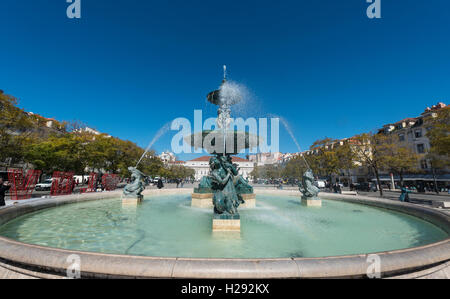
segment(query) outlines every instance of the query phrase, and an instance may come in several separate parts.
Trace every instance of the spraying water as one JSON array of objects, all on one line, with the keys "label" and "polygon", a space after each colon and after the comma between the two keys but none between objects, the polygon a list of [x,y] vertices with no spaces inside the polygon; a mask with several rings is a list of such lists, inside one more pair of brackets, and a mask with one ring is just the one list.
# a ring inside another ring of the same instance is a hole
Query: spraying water
[{"label": "spraying water", "polygon": [[[291,128],[289,124],[286,120],[285,118],[279,116],[273,115],[273,117],[279,118],[281,122],[285,128],[288,133],[291,137],[293,141],[296,145],[298,149],[299,153],[302,153],[302,150]],[[311,169],[309,164],[305,158],[303,154],[301,154],[302,157],[308,168]]]},{"label": "spraying water", "polygon": [[224,65],[224,79],[223,83],[220,88],[219,99],[219,106],[217,122],[217,126],[222,129],[224,150],[224,156],[226,153],[226,146],[227,130],[231,122],[231,107],[236,104],[242,101],[243,95],[242,89],[240,85],[236,83],[232,82],[226,81],[227,69]]},{"label": "spraying water", "polygon": [[155,143],[165,134],[170,130],[170,123],[168,123],[162,127],[156,134],[152,140],[149,145],[146,149],[144,153],[139,160],[136,166],[136,169],[142,161],[145,156],[150,150]]}]

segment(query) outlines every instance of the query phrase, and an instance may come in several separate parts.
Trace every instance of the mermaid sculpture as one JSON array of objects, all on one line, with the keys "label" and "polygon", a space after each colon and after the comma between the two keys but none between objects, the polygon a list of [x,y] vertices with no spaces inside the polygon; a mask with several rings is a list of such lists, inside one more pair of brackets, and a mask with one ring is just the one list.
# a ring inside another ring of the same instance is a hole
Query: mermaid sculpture
[{"label": "mermaid sculpture", "polygon": [[233,175],[233,180],[235,187],[237,193],[240,201],[242,204],[246,202],[242,199],[242,194],[253,194],[254,190],[252,186],[240,175],[239,174],[239,169],[237,165],[232,163],[232,157],[229,155],[225,156],[221,156],[222,164],[223,165],[225,169],[229,169],[230,170],[232,175]]},{"label": "mermaid sculpture", "polygon": [[136,168],[134,167],[129,167],[128,169],[131,173],[131,182],[127,185],[125,186],[124,191],[124,195],[127,197],[133,197],[142,198],[142,193],[145,189],[144,177],[145,179],[146,175],[144,174]]},{"label": "mermaid sculpture", "polygon": [[210,159],[210,165],[211,171],[210,178],[214,195],[213,197],[214,209],[215,214],[220,215],[238,215],[237,209],[240,205],[240,201],[234,185],[234,179],[235,177],[231,169],[224,166],[222,158],[217,156]]},{"label": "mermaid sculpture", "polygon": [[302,199],[307,200],[319,200],[318,195],[320,191],[320,189],[314,185],[314,181],[315,182],[313,173],[311,169],[308,169],[304,174],[300,183],[299,181],[299,189],[302,194],[303,194]]}]

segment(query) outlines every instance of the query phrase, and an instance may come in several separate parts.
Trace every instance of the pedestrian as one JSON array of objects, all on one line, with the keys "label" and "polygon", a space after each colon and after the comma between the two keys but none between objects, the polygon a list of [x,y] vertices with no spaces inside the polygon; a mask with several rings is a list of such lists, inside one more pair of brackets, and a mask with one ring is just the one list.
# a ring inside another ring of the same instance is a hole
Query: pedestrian
[{"label": "pedestrian", "polygon": [[5,184],[2,177],[0,177],[0,207],[2,207],[6,205],[5,200],[5,193],[10,189],[11,185],[8,183],[6,182]]},{"label": "pedestrian", "polygon": [[407,188],[409,187],[404,186],[403,188],[402,186],[401,192],[402,192],[399,200],[402,202],[410,202],[409,193],[411,193],[411,191]]},{"label": "pedestrian", "polygon": [[158,181],[157,186],[158,189],[160,189],[164,188],[164,185],[162,180],[161,177]]}]

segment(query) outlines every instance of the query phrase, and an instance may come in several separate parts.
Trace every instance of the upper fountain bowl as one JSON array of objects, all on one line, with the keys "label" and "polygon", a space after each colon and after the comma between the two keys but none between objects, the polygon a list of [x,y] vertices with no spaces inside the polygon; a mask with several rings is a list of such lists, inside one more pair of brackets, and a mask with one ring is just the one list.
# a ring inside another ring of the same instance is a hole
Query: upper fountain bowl
[{"label": "upper fountain bowl", "polygon": [[[263,140],[263,138],[251,133],[232,130],[227,131],[225,135],[221,130],[205,130],[205,131],[196,133],[185,138],[185,141],[191,146],[197,149],[203,148],[210,154],[223,154],[225,149],[227,155],[236,155],[247,149],[253,149],[258,147]],[[226,142],[226,146],[225,148],[224,142]]]},{"label": "upper fountain bowl", "polygon": [[222,82],[220,89],[210,92],[207,96],[207,100],[211,103],[218,106],[222,106],[224,104],[231,106],[237,104],[242,100],[242,96],[238,87],[234,84],[227,83],[225,78]]}]

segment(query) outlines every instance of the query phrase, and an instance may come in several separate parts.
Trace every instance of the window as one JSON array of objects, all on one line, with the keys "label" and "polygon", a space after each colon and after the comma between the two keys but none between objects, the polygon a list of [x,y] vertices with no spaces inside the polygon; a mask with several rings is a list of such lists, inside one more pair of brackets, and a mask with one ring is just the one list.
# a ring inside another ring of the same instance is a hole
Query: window
[{"label": "window", "polygon": [[401,142],[405,141],[405,135],[403,134],[399,134],[399,141]]},{"label": "window", "polygon": [[421,138],[422,136],[422,130],[416,130],[415,133],[415,138]]},{"label": "window", "polygon": [[424,170],[428,169],[428,164],[426,160],[422,160],[421,163],[421,168]]},{"label": "window", "polygon": [[417,151],[420,155],[421,154],[425,153],[425,148],[424,144],[418,144],[417,147]]}]

